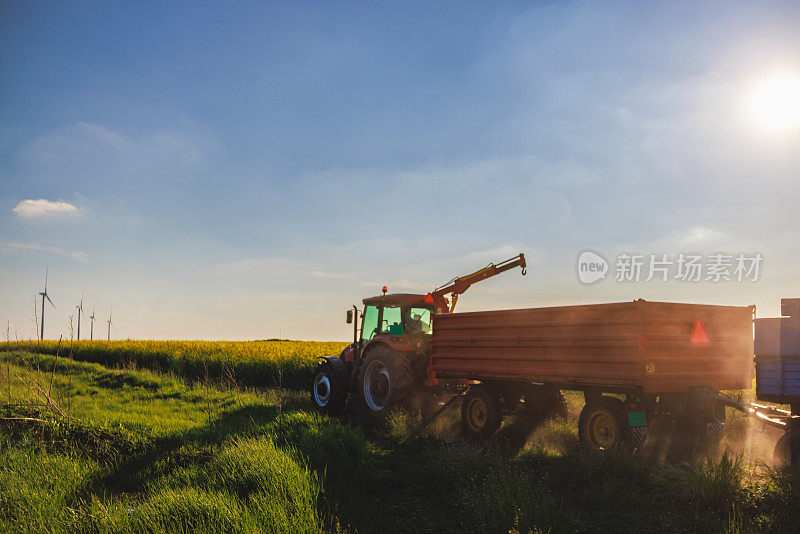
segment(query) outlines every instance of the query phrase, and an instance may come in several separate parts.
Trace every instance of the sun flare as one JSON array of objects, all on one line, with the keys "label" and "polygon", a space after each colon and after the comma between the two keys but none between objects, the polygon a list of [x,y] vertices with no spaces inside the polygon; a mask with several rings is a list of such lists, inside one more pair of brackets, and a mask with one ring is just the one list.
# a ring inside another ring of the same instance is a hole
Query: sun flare
[{"label": "sun flare", "polygon": [[764,129],[772,132],[781,133],[800,128],[800,75],[786,73],[765,79],[756,84],[750,96],[750,111],[757,124]]}]

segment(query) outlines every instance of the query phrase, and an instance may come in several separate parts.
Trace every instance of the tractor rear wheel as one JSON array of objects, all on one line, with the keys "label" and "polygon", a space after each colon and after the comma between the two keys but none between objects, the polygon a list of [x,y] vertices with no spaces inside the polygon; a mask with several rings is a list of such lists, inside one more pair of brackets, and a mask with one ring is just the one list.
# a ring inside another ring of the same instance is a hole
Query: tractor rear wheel
[{"label": "tractor rear wheel", "polygon": [[359,383],[362,399],[368,410],[374,413],[384,413],[397,406],[407,399],[413,384],[413,372],[411,363],[405,355],[386,346],[382,346],[374,348],[366,355],[360,366],[359,377]]},{"label": "tractor rear wheel", "polygon": [[471,387],[462,402],[461,414],[462,424],[465,436],[471,440],[480,441],[489,439],[501,425],[503,417],[503,410],[500,397],[497,391],[483,384],[479,384]]},{"label": "tractor rear wheel", "polygon": [[627,425],[624,419],[624,403],[616,398],[602,396],[585,405],[580,415],[578,426],[580,442],[593,449],[604,451],[613,449],[629,441],[629,434]]},{"label": "tractor rear wheel", "polygon": [[347,398],[347,376],[345,363],[337,358],[330,358],[335,361],[326,360],[318,363],[313,372],[311,391],[312,402],[319,412],[330,415],[338,414],[343,408]]}]

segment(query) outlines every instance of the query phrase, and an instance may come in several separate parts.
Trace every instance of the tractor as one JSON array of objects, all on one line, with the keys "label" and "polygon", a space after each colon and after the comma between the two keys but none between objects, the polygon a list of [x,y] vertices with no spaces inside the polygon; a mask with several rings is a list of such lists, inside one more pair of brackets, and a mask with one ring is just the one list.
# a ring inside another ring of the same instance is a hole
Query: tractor
[{"label": "tractor", "polygon": [[314,370],[311,389],[312,401],[320,412],[333,415],[343,410],[351,393],[358,395],[369,412],[379,415],[403,403],[414,389],[423,386],[435,386],[439,383],[430,365],[430,350],[435,314],[448,314],[453,312],[460,295],[476,283],[517,267],[526,275],[525,254],[520,254],[498,264],[492,263],[471,274],[458,277],[426,294],[413,294],[405,293],[387,294],[388,287],[384,286],[380,295],[363,299],[363,311],[354,306],[346,312],[346,322],[353,325],[353,342],[346,347],[338,357],[323,357]]}]

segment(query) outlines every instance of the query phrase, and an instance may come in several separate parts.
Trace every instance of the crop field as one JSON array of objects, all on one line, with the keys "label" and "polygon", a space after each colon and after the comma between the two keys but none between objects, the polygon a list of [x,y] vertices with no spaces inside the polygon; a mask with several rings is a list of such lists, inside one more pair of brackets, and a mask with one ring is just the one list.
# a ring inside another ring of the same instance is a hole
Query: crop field
[{"label": "crop field", "polygon": [[69,354],[73,360],[96,363],[113,368],[143,368],[164,373],[170,373],[188,380],[206,380],[225,381],[247,387],[266,387],[271,386],[301,389],[307,387],[310,380],[310,373],[320,356],[337,356],[347,344],[339,342],[314,342],[277,340],[241,342],[175,341],[127,341],[86,341],[68,342],[46,341],[25,341],[0,343],[0,350],[20,350],[55,355],[58,351],[62,355]]},{"label": "crop field", "polygon": [[[598,531],[715,532],[795,531],[800,501],[800,472],[773,469],[753,458],[753,447],[735,447],[749,431],[745,419],[732,419],[730,450],[713,456],[680,460],[620,451],[603,455],[580,449],[574,423],[580,399],[570,395],[570,419],[540,421],[536,431],[514,440],[515,420],[502,429],[500,439],[485,446],[466,443],[458,436],[457,410],[446,412],[436,425],[425,426],[418,415],[399,411],[380,421],[370,420],[354,408],[338,419],[314,414],[297,370],[307,368],[322,351],[335,351],[340,344],[276,342],[230,344],[166,342],[93,343],[54,353],[54,345],[5,346],[0,355],[0,530],[7,532],[584,532]],[[260,360],[294,376],[298,382],[273,380],[252,388],[241,376],[245,369],[258,369]],[[219,373],[196,371],[206,358]],[[226,367],[235,369],[235,380],[228,377]]]}]

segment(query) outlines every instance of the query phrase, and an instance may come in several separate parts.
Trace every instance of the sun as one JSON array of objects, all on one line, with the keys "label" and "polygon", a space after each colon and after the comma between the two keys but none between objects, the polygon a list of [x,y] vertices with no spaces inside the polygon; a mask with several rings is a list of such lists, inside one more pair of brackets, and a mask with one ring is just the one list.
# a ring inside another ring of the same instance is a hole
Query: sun
[{"label": "sun", "polygon": [[776,133],[786,132],[800,128],[800,75],[785,73],[763,79],[755,85],[750,95],[750,111],[756,123],[765,130]]}]

